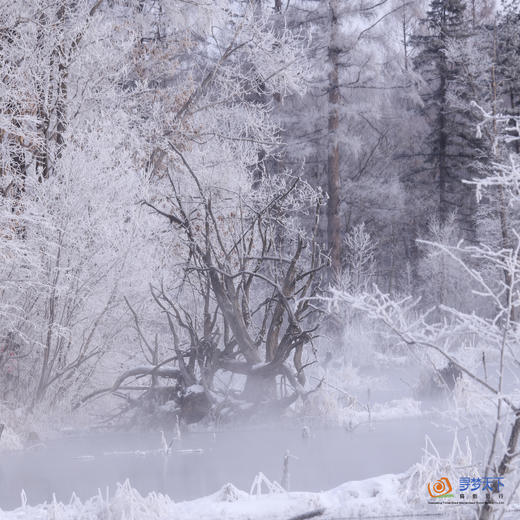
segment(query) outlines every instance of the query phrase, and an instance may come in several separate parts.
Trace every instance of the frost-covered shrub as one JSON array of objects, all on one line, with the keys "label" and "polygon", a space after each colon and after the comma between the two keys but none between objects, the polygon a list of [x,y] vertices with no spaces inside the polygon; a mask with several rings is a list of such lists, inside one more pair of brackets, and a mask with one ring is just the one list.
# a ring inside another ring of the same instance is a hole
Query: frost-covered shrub
[{"label": "frost-covered shrub", "polygon": [[[446,457],[442,457],[430,438],[426,435],[424,452],[421,461],[411,468],[408,473],[408,477],[405,482],[405,492],[408,499],[412,504],[422,504],[428,496],[428,485],[432,485],[441,479],[447,479],[445,486],[446,491],[450,492],[449,486],[455,487],[461,474],[471,478],[479,478],[478,465],[474,461],[468,438],[461,447],[457,435],[454,436],[451,453]],[[461,514],[460,518],[469,518],[469,507],[461,506],[456,513]]]},{"label": "frost-covered shrub", "polygon": [[317,422],[342,425],[349,422],[357,402],[354,398],[336,391],[322,388],[308,396],[302,405],[300,412],[303,417]]},{"label": "frost-covered shrub", "polygon": [[367,290],[373,282],[373,278],[375,273],[375,259],[377,243],[366,230],[364,222],[351,229],[344,238],[345,257],[344,268],[338,279],[338,284],[342,289],[357,292]]},{"label": "frost-covered shrub", "polygon": [[[424,255],[419,262],[418,273],[422,283],[423,304],[427,306],[441,304],[464,310],[469,305],[475,305],[474,296],[471,292],[471,281],[460,264],[438,247],[424,245],[423,249]],[[431,242],[449,247],[456,246],[460,239],[460,232],[455,221],[455,216],[453,212],[445,222],[441,222],[437,216],[433,216],[429,221],[426,239]]]},{"label": "frost-covered shrub", "polygon": [[5,451],[19,450],[23,448],[23,443],[21,438],[12,428],[8,426],[4,426],[3,432],[0,437],[0,452]]},{"label": "frost-covered shrub", "polygon": [[463,375],[460,369],[451,362],[445,363],[440,367],[434,367],[423,372],[420,377],[416,390],[417,396],[422,399],[433,399],[448,395],[461,385]]},{"label": "frost-covered shrub", "polygon": [[22,449],[23,445],[22,440],[21,429],[23,421],[21,419],[21,413],[9,408],[0,402],[0,451],[6,451]]}]

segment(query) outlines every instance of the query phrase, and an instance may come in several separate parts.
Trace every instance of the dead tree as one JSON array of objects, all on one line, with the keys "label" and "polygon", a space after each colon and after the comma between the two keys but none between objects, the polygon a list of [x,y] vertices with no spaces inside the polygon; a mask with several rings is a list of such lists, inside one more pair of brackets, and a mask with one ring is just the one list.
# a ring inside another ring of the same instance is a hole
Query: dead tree
[{"label": "dead tree", "polygon": [[[317,329],[317,308],[310,303],[319,288],[319,279],[328,259],[321,254],[316,240],[321,199],[298,177],[283,183],[281,177],[271,184],[268,197],[259,189],[252,190],[247,199],[239,198],[235,210],[222,210],[218,190],[205,188],[181,152],[172,146],[179,165],[196,187],[195,195],[188,198],[170,174],[168,180],[171,191],[168,208],[160,208],[149,202],[144,203],[169,221],[176,235],[180,236],[183,251],[182,279],[174,295],[163,286],[151,288],[153,300],[164,316],[169,330],[169,350],[175,355],[159,364],[155,349],[140,326],[138,314],[130,307],[141,339],[154,363],[123,374],[111,388],[99,391],[86,398],[108,391],[119,391],[130,377],[148,376],[150,384],[143,395],[159,395],[165,378],[170,378],[170,399],[176,403],[178,414],[188,422],[200,420],[204,412],[220,418],[266,411],[278,413],[306,395],[304,370],[313,360],[312,355],[306,357],[305,346],[311,343]],[[313,197],[312,205],[315,218],[313,231],[307,236],[297,230],[287,232],[287,212],[295,211],[296,201],[308,201]],[[190,292],[190,303],[182,295]]]}]

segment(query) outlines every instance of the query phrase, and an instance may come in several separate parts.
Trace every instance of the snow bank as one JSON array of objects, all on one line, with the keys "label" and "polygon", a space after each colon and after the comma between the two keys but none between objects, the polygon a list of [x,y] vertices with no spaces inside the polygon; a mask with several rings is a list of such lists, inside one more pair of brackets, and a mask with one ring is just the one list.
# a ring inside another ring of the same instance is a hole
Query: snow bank
[{"label": "snow bank", "polygon": [[409,513],[411,508],[404,483],[408,478],[408,474],[395,475],[389,474],[362,481],[355,481],[349,482],[327,492],[321,494],[323,503],[327,511],[331,516],[344,517],[364,518],[372,516],[382,516]]},{"label": "snow bank", "polygon": [[131,486],[128,481],[118,487],[113,497],[100,494],[84,502],[73,496],[68,504],[55,502],[32,507],[27,505],[25,495],[22,493],[22,506],[13,511],[0,513],[1,520],[98,520],[167,520],[171,519],[194,520],[213,520],[218,517],[228,520],[288,520],[299,515],[319,510],[324,512],[322,518],[341,517],[365,518],[371,516],[410,513],[411,505],[407,497],[405,481],[410,477],[407,473],[400,475],[385,475],[367,480],[347,483],[329,491],[319,493],[303,492],[283,492],[277,484],[267,485],[268,494],[260,494],[262,489],[256,488],[256,494],[250,494],[238,489],[231,484],[225,486],[215,494],[195,500],[176,503],[166,496],[158,493],[153,493],[143,496]]},{"label": "snow bank", "polygon": [[371,411],[372,420],[387,420],[400,419],[414,417],[419,417],[423,415],[420,402],[411,398],[405,398],[388,401],[384,403],[375,403]]}]

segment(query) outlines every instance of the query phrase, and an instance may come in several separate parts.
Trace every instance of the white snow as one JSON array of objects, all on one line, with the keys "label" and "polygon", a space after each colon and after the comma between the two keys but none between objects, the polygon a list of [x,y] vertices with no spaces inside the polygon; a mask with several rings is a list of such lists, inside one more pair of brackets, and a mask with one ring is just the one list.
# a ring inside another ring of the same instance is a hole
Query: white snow
[{"label": "white snow", "polygon": [[[349,482],[326,492],[284,492],[279,485],[259,475],[256,480],[261,480],[265,487],[257,487],[252,495],[228,484],[214,494],[195,500],[176,503],[165,495],[153,493],[143,496],[127,481],[119,486],[113,496],[101,493],[84,502],[73,496],[68,504],[57,502],[32,507],[26,504],[26,496],[22,494],[22,505],[14,511],[0,512],[1,520],[85,520],[103,519],[108,520],[164,520],[171,519],[194,520],[211,520],[218,518],[229,520],[254,520],[258,519],[287,520],[295,516],[312,511],[323,510],[327,518],[335,517],[364,518],[371,516],[409,513],[412,509],[418,512],[433,512],[433,507],[414,503],[407,491],[406,483],[411,475],[407,473],[398,475],[389,474],[366,480]],[[264,488],[267,494],[260,494]]]},{"label": "white snow", "polygon": [[195,384],[186,388],[186,395],[191,394],[204,393],[204,389],[202,385]]},{"label": "white snow", "polygon": [[411,398],[403,398],[389,401],[385,403],[375,403],[371,411],[372,420],[382,420],[399,419],[413,417],[418,417],[423,415],[420,402]]}]

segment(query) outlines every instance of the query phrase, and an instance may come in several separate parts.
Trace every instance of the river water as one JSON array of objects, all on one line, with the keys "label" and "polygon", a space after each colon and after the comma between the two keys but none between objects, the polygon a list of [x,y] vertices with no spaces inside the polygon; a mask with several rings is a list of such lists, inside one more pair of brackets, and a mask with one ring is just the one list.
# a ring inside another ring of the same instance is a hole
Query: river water
[{"label": "river water", "polygon": [[306,437],[299,428],[289,429],[270,428],[183,434],[182,439],[173,442],[171,455],[165,457],[161,451],[161,432],[76,434],[49,441],[35,449],[0,454],[0,509],[9,510],[20,505],[20,492],[24,490],[30,505],[52,500],[53,492],[59,501],[68,501],[74,491],[81,499],[91,498],[100,489],[113,491],[117,482],[128,480],[142,493],[153,491],[165,492],[177,501],[200,497],[214,492],[229,482],[248,492],[255,476],[261,471],[271,480],[281,481],[284,456],[289,449],[290,488],[299,491],[317,491],[329,489],[349,480],[360,480],[387,473],[400,473],[421,459],[427,433],[443,456],[448,454],[453,438],[452,434],[431,424],[430,420],[422,417],[387,421],[361,426],[350,432],[340,428],[314,429]]}]

